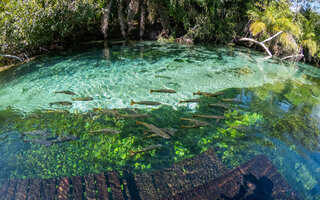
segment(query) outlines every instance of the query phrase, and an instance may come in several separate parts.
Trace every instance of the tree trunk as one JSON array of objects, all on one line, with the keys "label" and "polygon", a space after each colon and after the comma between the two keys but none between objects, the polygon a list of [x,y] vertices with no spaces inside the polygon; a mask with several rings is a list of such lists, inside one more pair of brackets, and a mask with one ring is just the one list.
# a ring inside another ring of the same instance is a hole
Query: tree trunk
[{"label": "tree trunk", "polygon": [[123,38],[126,38],[126,26],[125,21],[122,14],[123,6],[122,7],[122,2],[121,0],[117,0],[118,6],[118,18],[121,30],[121,31]]},{"label": "tree trunk", "polygon": [[158,8],[158,12],[160,16],[160,18],[161,24],[163,28],[161,34],[160,33],[159,37],[163,37],[167,38],[169,35],[169,29],[170,25],[168,17],[168,13],[167,13],[165,8],[160,5]]},{"label": "tree trunk", "polygon": [[102,10],[103,15],[101,29],[104,36],[104,40],[105,39],[107,38],[107,34],[109,22],[110,11],[112,6],[113,0],[110,0],[108,5],[107,8]]},{"label": "tree trunk", "polygon": [[145,29],[145,4],[144,0],[141,0],[141,6],[140,21],[140,38],[143,38]]},{"label": "tree trunk", "polygon": [[128,6],[128,13],[127,17],[128,29],[128,34],[127,32],[128,36],[130,31],[131,31],[132,27],[132,21],[138,12],[139,8],[139,0],[131,0]]}]

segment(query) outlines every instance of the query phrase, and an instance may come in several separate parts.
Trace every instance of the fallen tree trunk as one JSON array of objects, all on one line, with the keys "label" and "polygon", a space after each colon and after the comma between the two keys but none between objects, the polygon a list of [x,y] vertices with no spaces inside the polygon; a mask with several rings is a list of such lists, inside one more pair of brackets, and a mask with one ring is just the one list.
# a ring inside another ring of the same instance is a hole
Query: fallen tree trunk
[{"label": "fallen tree trunk", "polygon": [[24,60],[22,59],[21,58],[17,56],[11,55],[0,54],[1,57],[5,57],[12,58],[19,60],[21,62]]},{"label": "fallen tree trunk", "polygon": [[269,49],[268,49],[264,43],[271,40],[276,37],[283,33],[283,31],[279,31],[279,32],[265,40],[261,42],[258,41],[251,38],[240,38],[239,41],[245,41],[254,43],[262,47],[267,53],[269,55],[268,58],[271,58],[273,56]]},{"label": "fallen tree trunk", "polygon": [[23,64],[28,63],[30,61],[32,61],[36,59],[38,57],[32,57],[32,58],[25,60],[23,60],[23,61],[16,64],[12,64],[7,66],[1,67],[0,68],[0,72],[2,72],[9,69],[13,67],[19,66]]}]

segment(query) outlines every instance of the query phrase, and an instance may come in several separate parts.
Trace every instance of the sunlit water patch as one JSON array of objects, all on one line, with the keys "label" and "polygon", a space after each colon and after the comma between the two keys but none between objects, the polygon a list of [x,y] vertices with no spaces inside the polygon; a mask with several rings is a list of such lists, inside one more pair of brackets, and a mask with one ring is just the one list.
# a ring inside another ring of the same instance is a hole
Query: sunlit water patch
[{"label": "sunlit water patch", "polygon": [[[81,50],[65,52],[55,56],[45,57],[0,74],[0,179],[5,178],[37,177],[42,178],[72,176],[129,168],[136,172],[159,169],[213,147],[224,164],[229,168],[233,168],[259,154],[265,154],[271,159],[285,178],[304,199],[320,199],[320,145],[320,90],[320,70],[303,64],[282,63],[275,60],[264,60],[263,54],[243,48],[230,48],[201,45],[189,46],[151,42],[138,42],[125,45],[118,43],[102,48],[98,47]],[[154,125],[160,128],[170,128],[170,135],[153,135],[138,121]],[[130,105],[131,100],[162,102],[161,106]],[[192,95],[196,91],[209,92],[224,92],[223,96],[209,97]],[[192,123],[193,115],[214,115],[222,119],[195,118],[203,121]],[[172,89],[177,93],[149,93],[153,89]],[[178,101],[199,98],[200,103],[180,103]],[[94,99],[87,101],[72,101],[73,98],[89,97]],[[73,105],[50,105],[50,103],[63,101]],[[58,91],[72,91],[75,95],[54,93]],[[180,120],[185,117],[190,120]]]},{"label": "sunlit water patch", "polygon": [[[23,66],[18,70],[7,75],[16,77],[11,81],[3,83],[0,89],[0,109],[4,109],[9,106],[25,112],[31,112],[37,109],[50,109],[49,103],[59,101],[69,101],[73,98],[80,97],[92,97],[94,101],[86,102],[76,101],[69,109],[73,111],[87,111],[95,107],[112,108],[121,108],[129,106],[131,101],[151,100],[160,102],[167,105],[178,106],[179,100],[194,98],[192,93],[199,90],[210,92],[214,92],[233,87],[245,88],[260,85],[278,80],[285,80],[289,78],[296,72],[296,68],[262,60],[264,56],[260,54],[252,55],[233,49],[222,48],[212,49],[200,46],[188,46],[164,45],[145,42],[127,46],[116,46],[108,50],[94,49],[84,52],[80,52],[40,59]],[[151,93],[150,89],[172,89],[177,91],[176,95]],[[63,94],[55,94],[55,91],[70,90],[77,95],[71,96]]]}]

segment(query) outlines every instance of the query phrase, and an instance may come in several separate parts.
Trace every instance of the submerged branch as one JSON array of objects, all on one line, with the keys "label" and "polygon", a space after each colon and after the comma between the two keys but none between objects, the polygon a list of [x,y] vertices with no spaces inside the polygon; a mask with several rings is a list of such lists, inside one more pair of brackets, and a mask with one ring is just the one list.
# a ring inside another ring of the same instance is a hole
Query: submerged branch
[{"label": "submerged branch", "polygon": [[22,59],[21,58],[17,56],[11,55],[0,54],[1,57],[5,57],[12,58],[19,60],[21,62],[24,60]]}]

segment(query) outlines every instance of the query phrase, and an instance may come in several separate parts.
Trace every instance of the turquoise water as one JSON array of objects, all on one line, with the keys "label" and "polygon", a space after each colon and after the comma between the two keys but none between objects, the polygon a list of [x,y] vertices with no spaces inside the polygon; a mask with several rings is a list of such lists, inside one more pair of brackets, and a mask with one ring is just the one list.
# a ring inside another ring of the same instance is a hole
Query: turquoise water
[{"label": "turquoise water", "polygon": [[[0,74],[0,178],[41,177],[41,178],[67,176],[99,172],[114,169],[131,168],[136,171],[153,170],[167,166],[175,162],[199,153],[212,145],[227,167],[232,168],[250,159],[255,155],[266,154],[274,163],[286,179],[301,195],[305,199],[320,199],[320,151],[319,141],[320,115],[320,70],[304,64],[283,63],[276,60],[264,60],[265,55],[249,49],[237,47],[232,48],[206,45],[185,46],[174,44],[162,44],[155,42],[133,42],[126,44],[121,43],[111,43],[109,47],[95,46],[83,46],[67,52],[41,58]],[[146,122],[162,128],[177,128],[176,134],[169,139],[153,138],[146,139],[145,127],[136,125],[136,120]],[[193,114],[225,116],[224,120],[206,120],[211,125],[195,129],[182,129],[180,125],[191,125],[187,122],[181,121],[179,117],[192,118]],[[150,114],[148,119],[126,119],[108,115],[92,108],[117,109],[120,114]],[[65,137],[76,135],[76,141],[58,142],[47,146],[34,140],[53,141],[49,138]],[[224,96],[213,98],[202,97],[192,95],[199,90],[205,92],[225,92]],[[90,134],[90,131],[108,127],[117,130],[121,133],[116,135],[98,134]],[[130,105],[131,100],[161,102],[162,106]],[[156,144],[162,144],[161,148],[140,154],[130,155],[130,151],[142,150]],[[224,98],[236,98],[235,102],[226,102],[229,108],[212,107],[208,104],[220,103]],[[159,93],[149,93],[153,89],[171,89],[177,92],[173,94]],[[201,103],[179,103],[180,100],[200,98]],[[48,134],[44,136],[28,134],[31,130],[40,130]],[[58,101],[72,102],[71,106],[49,105]],[[62,90],[73,91],[77,95],[54,94]],[[92,101],[72,101],[72,98],[91,97]]]}]

